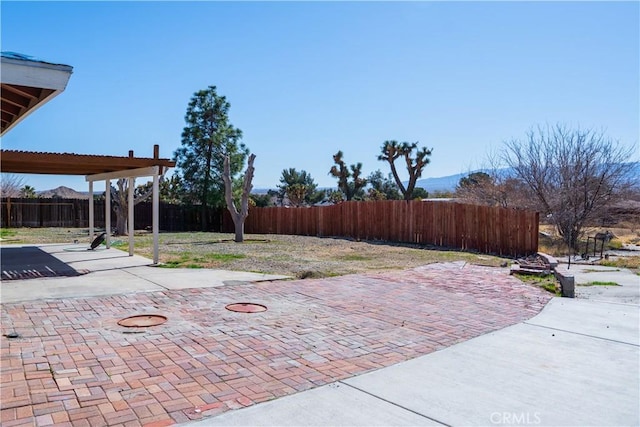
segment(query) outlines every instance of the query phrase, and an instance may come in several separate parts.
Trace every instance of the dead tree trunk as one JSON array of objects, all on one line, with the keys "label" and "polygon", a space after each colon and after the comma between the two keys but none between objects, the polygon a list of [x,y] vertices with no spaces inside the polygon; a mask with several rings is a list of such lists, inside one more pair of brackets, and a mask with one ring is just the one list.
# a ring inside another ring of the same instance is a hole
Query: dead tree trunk
[{"label": "dead tree trunk", "polygon": [[224,169],[222,175],[225,187],[225,198],[227,206],[234,223],[235,233],[235,242],[241,243],[244,239],[244,224],[245,220],[248,215],[248,205],[249,195],[252,189],[252,181],[254,173],[253,163],[255,158],[255,153],[249,156],[247,169],[244,176],[240,206],[240,211],[236,206],[233,200],[232,181],[230,170],[230,161],[229,156],[225,156],[224,161]]},{"label": "dead tree trunk", "polygon": [[[128,227],[133,225],[128,225],[128,191],[129,187],[127,178],[120,178],[117,182],[117,190],[111,189],[112,199],[114,203],[116,212],[116,235],[122,236],[128,234]],[[152,194],[152,188],[149,188],[143,193],[134,198],[134,206],[148,199]],[[162,180],[163,176],[159,178]]]}]

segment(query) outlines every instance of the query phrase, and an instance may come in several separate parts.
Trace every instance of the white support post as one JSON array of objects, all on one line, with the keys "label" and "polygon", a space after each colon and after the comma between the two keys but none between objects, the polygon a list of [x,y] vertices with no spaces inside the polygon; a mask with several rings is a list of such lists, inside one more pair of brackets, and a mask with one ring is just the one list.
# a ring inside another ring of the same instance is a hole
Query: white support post
[{"label": "white support post", "polygon": [[135,181],[134,178],[129,178],[128,181],[128,227],[129,249],[129,256],[133,256],[134,252],[134,189],[134,185]]},{"label": "white support post", "polygon": [[159,262],[159,241],[158,237],[159,231],[159,173],[160,169],[157,165],[154,168],[153,180],[152,209],[152,218],[153,240],[153,263],[157,265]]},{"label": "white support post", "polygon": [[89,184],[89,219],[88,217],[89,223],[89,240],[91,243],[95,239],[94,234],[94,208],[93,185],[93,181],[90,181]]},{"label": "white support post", "polygon": [[105,184],[105,220],[106,242],[106,246],[108,250],[110,248],[111,216],[111,188],[110,179],[106,179]]}]

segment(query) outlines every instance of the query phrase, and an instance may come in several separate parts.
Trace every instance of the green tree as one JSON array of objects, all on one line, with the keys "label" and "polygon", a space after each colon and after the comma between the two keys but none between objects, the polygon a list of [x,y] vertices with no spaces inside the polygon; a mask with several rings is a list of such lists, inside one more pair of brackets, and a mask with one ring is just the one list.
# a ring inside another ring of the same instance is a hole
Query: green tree
[{"label": "green tree", "polygon": [[340,203],[344,201],[344,195],[342,191],[336,190],[329,190],[327,194],[327,200],[331,203],[336,204]]},{"label": "green tree", "polygon": [[484,184],[489,183],[493,184],[494,182],[493,178],[488,174],[484,172],[473,172],[467,176],[460,179],[458,184],[457,189],[461,189],[472,188],[484,185]]},{"label": "green tree", "polygon": [[[159,197],[160,201],[173,204],[177,204],[181,203],[184,197],[184,185],[179,175],[175,174],[168,178],[160,177],[159,184]],[[147,195],[152,189],[152,181],[148,181],[147,183],[137,186],[134,191],[134,195],[136,199]]]},{"label": "green tree", "polygon": [[29,185],[25,185],[20,191],[20,196],[24,198],[35,198],[37,197],[35,188]]},{"label": "green tree", "polygon": [[268,207],[272,205],[272,195],[268,193],[266,194],[256,194],[254,193],[250,195],[250,198],[253,202],[253,206],[258,207]]},{"label": "green tree", "polygon": [[420,187],[416,187],[413,192],[412,200],[420,200],[424,199],[429,198],[429,194],[424,188]]},{"label": "green tree", "polygon": [[159,186],[160,200],[168,203],[175,204],[180,203],[184,196],[184,185],[179,175],[175,174],[170,177],[171,178],[160,180]]},{"label": "green tree", "polygon": [[[400,143],[394,140],[386,140],[381,147],[381,154],[377,160],[388,162],[390,166],[393,177],[405,200],[410,200],[414,198],[414,192],[417,181],[421,176],[425,166],[431,162],[429,158],[432,153],[432,149],[428,149],[424,147],[419,149],[417,142],[413,143],[404,142]],[[395,161],[400,157],[404,158],[409,176],[409,180],[407,186],[402,183],[395,165]]]},{"label": "green tree", "polygon": [[370,187],[368,191],[368,198],[372,200],[399,200],[403,198],[391,174],[389,174],[386,178],[380,170],[371,173],[367,178]]},{"label": "green tree", "polygon": [[286,195],[294,206],[308,205],[312,205],[322,200],[326,192],[317,190],[317,185],[311,175],[304,170],[298,171],[294,168],[290,168],[282,170],[282,175],[280,179],[280,185],[278,185],[278,198],[282,201]]},{"label": "green tree", "polygon": [[338,151],[333,157],[335,164],[328,173],[338,179],[338,188],[344,195],[346,200],[349,201],[355,199],[362,199],[364,195],[363,189],[367,183],[367,179],[359,177],[361,176],[362,163],[352,164],[348,168],[343,159],[343,151]]},{"label": "green tree", "polygon": [[228,113],[230,105],[225,96],[218,95],[216,86],[210,86],[206,89],[196,92],[189,102],[185,118],[186,125],[182,133],[182,146],[174,152],[174,159],[184,185],[185,195],[192,203],[199,204],[202,210],[202,230],[208,230],[207,215],[209,207],[225,207],[223,175],[225,157],[229,155],[231,176],[239,173],[248,155],[248,149],[240,141],[243,133],[230,123]]}]

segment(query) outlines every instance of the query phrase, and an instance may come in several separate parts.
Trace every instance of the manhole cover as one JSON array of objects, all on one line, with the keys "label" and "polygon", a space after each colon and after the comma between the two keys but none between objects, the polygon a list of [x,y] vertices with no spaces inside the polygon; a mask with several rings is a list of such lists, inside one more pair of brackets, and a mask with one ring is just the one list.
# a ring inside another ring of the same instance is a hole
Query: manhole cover
[{"label": "manhole cover", "polygon": [[266,311],[267,307],[263,305],[254,303],[234,303],[226,306],[225,308],[231,311],[243,313],[254,313]]},{"label": "manhole cover", "polygon": [[164,323],[167,321],[167,317],[160,315],[138,315],[125,318],[117,322],[119,326],[128,327],[147,327],[159,325]]}]

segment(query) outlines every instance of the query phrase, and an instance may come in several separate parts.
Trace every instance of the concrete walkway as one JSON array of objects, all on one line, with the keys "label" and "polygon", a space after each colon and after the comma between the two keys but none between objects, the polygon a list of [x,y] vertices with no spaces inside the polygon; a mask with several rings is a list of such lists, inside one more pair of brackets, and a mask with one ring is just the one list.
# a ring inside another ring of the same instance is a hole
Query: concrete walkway
[{"label": "concrete walkway", "polygon": [[639,318],[637,306],[555,298],[551,301],[538,316],[516,325],[469,340],[419,358],[344,380],[316,389],[237,411],[228,412],[214,418],[187,424],[191,426],[373,426],[396,425],[418,426],[447,425],[451,426],[526,425],[557,426],[640,426]]},{"label": "concrete walkway", "polygon": [[[576,297],[580,299],[585,299],[640,305],[640,277],[632,272],[628,269],[602,266],[598,265],[572,264],[569,268],[568,264],[560,264],[556,269],[564,275],[573,275],[575,279],[576,289]],[[618,286],[604,286],[600,285],[590,286],[588,285],[594,282],[599,282],[604,283],[609,282],[616,283]]]},{"label": "concrete walkway", "polygon": [[[207,269],[170,269],[153,266],[151,260],[137,255],[129,256],[128,253],[114,248],[87,251],[84,245],[50,244],[36,246],[39,250],[51,256],[52,264],[63,263],[66,267],[60,275],[52,273],[53,277],[32,278],[23,280],[4,280],[8,276],[5,261],[3,261],[2,285],[0,291],[2,303],[8,303],[53,298],[70,298],[114,295],[130,293],[195,288],[209,288],[237,282],[250,282],[285,279],[287,276],[235,271]],[[25,256],[10,265],[17,275],[23,272],[56,270],[58,268],[42,264],[38,258],[39,265],[33,265],[28,251]],[[23,245],[2,245],[0,251],[21,249]],[[70,268],[79,273],[70,277],[67,272]],[[26,248],[37,248],[33,246]]]}]

